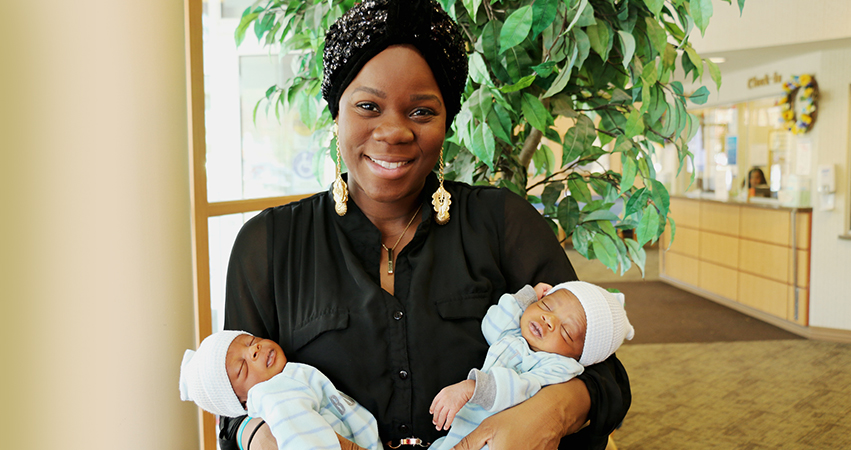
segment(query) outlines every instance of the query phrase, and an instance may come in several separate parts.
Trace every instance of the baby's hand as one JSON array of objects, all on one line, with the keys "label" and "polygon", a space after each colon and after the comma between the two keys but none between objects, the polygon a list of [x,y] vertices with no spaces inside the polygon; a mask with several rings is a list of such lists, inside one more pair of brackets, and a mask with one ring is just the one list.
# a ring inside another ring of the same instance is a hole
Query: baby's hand
[{"label": "baby's hand", "polygon": [[475,390],[475,380],[465,380],[442,389],[434,399],[428,413],[433,414],[433,422],[437,430],[448,430],[452,423],[456,414],[472,397]]},{"label": "baby's hand", "polygon": [[544,297],[548,293],[551,288],[552,290],[552,286],[546,283],[539,283],[534,287],[535,293],[536,291],[537,299],[539,300]]}]

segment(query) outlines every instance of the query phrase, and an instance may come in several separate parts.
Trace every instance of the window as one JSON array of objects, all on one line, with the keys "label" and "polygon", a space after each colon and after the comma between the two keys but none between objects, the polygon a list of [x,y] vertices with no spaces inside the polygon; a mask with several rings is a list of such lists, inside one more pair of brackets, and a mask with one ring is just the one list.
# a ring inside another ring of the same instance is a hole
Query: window
[{"label": "window", "polygon": [[[264,102],[257,106],[268,88],[286,77],[292,57],[261,46],[250,32],[240,47],[235,44],[234,33],[243,10],[253,4],[253,0],[186,0],[187,44],[190,69],[190,120],[193,197],[193,256],[195,268],[196,333],[198,340],[222,328],[225,274],[233,241],[243,223],[262,209],[290,202],[324,189],[330,182],[329,177],[317,178],[316,173],[334,175],[334,167],[324,155],[324,145],[313,138],[295,115],[285,111],[267,113]],[[203,449],[216,449],[215,417],[203,412],[201,437]]]}]

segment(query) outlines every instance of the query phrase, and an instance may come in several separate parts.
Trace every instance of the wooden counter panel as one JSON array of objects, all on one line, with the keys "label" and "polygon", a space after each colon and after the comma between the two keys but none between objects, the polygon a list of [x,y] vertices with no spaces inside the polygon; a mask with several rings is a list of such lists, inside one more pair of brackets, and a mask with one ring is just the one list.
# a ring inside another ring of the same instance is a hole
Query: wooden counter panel
[{"label": "wooden counter panel", "polygon": [[797,227],[796,231],[797,235],[797,241],[796,246],[800,249],[810,249],[811,235],[811,223],[812,213],[808,211],[806,212],[797,212]]},{"label": "wooden counter panel", "polygon": [[740,219],[739,236],[745,238],[787,246],[791,245],[790,235],[791,217],[791,212],[784,210],[776,210],[757,208],[743,208]]},{"label": "wooden counter panel", "polygon": [[663,254],[664,262],[664,273],[670,277],[693,286],[698,286],[698,259],[671,252],[666,252]]},{"label": "wooden counter panel", "polygon": [[701,260],[707,261],[733,269],[738,268],[739,254],[739,239],[735,237],[702,231],[699,234],[699,256]]},{"label": "wooden counter panel", "polygon": [[784,319],[787,319],[789,285],[782,283],[744,273],[739,273],[738,302],[752,307],[756,309]]},{"label": "wooden counter panel", "polygon": [[781,246],[743,239],[738,242],[740,250],[738,267],[740,271],[772,279],[785,284],[791,283],[789,279],[791,272],[791,249]]},{"label": "wooden counter panel", "polygon": [[697,200],[671,197],[670,202],[669,214],[674,220],[679,231],[680,226],[694,228],[698,228],[700,223],[700,208],[701,202]]},{"label": "wooden counter panel", "polygon": [[703,261],[699,262],[699,287],[705,290],[729,299],[736,301],[738,296],[738,281],[739,275],[737,270]]},{"label": "wooden counter panel", "polygon": [[709,231],[732,236],[739,236],[740,211],[742,208],[738,205],[713,202],[702,202],[700,205],[700,229],[703,231]]},{"label": "wooden counter panel", "polygon": [[[671,245],[669,251],[687,255],[696,258],[699,256],[699,232],[695,229],[677,227],[674,241]],[[667,245],[669,233],[666,231],[665,235],[665,240],[661,241],[661,245]]]}]

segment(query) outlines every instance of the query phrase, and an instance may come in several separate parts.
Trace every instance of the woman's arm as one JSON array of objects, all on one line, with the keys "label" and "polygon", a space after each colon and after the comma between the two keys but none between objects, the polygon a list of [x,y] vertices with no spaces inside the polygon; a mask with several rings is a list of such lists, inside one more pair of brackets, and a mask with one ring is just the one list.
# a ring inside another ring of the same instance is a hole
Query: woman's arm
[{"label": "woman's arm", "polygon": [[539,393],[523,403],[487,418],[471,433],[460,441],[453,449],[458,450],[480,450],[486,443],[491,450],[507,450],[521,448],[532,450],[556,450],[562,437],[576,432],[586,423],[591,404],[590,396],[584,384],[576,378],[565,383],[545,387]]}]

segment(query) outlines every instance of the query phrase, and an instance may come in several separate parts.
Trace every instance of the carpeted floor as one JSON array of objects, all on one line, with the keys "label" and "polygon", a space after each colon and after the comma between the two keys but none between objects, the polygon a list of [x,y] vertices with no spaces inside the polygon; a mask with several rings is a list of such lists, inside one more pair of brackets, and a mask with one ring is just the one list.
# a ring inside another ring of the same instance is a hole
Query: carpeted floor
[{"label": "carpeted floor", "polygon": [[629,372],[633,394],[632,406],[622,426],[614,435],[619,450],[692,449],[851,449],[851,345],[803,340],[774,340],[764,341],[632,345],[620,348],[618,355]]},{"label": "carpeted floor", "polygon": [[659,281],[641,281],[637,282],[599,282],[598,284],[606,288],[614,288],[624,293],[626,310],[629,318],[636,330],[635,338],[631,341],[627,341],[626,345],[657,343],[685,343],[790,339],[801,339],[799,336],[708,300]]}]

